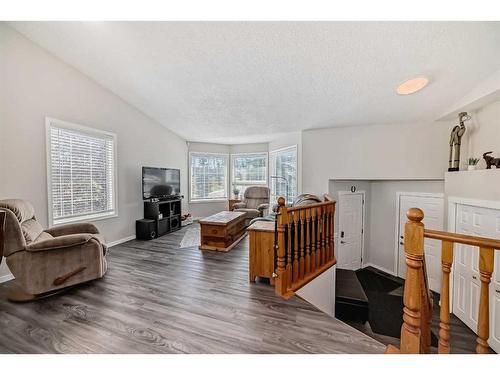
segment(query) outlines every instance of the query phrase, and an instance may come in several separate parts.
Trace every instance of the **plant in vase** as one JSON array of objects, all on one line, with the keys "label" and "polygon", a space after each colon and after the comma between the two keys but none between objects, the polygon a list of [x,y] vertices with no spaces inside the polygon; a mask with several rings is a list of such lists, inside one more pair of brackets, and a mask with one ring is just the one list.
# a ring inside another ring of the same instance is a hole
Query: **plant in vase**
[{"label": "plant in vase", "polygon": [[240,191],[238,188],[233,188],[233,194],[236,199],[239,199],[239,195]]},{"label": "plant in vase", "polygon": [[475,170],[478,163],[480,159],[479,158],[475,158],[471,157],[467,159],[468,170]]}]

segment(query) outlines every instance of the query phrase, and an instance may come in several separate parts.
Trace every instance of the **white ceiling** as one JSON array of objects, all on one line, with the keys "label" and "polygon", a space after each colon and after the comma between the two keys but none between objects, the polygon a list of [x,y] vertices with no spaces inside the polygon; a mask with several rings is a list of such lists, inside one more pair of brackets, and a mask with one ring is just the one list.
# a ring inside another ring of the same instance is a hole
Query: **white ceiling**
[{"label": "white ceiling", "polygon": [[[322,127],[411,122],[433,120],[480,81],[485,79],[500,67],[500,22],[15,22],[10,24],[19,31],[66,62],[75,67],[187,140],[229,143],[267,141],[282,133]],[[423,74],[430,78],[431,84],[419,93],[409,96],[398,96],[394,90],[401,81]]]}]

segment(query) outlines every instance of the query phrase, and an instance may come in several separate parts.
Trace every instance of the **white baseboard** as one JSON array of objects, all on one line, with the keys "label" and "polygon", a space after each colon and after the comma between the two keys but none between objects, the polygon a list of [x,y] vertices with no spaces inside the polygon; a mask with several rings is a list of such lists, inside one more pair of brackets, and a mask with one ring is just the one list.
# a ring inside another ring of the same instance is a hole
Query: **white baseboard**
[{"label": "white baseboard", "polygon": [[114,241],[106,243],[108,248],[127,242],[131,240],[136,239],[136,237],[137,236],[133,235]]},{"label": "white baseboard", "polygon": [[393,276],[397,276],[397,274],[392,270],[390,270],[386,268],[380,266],[372,263],[364,263],[362,267],[363,268],[370,267],[370,266],[374,268],[378,269],[384,272]]},{"label": "white baseboard", "polygon": [[15,278],[14,277],[9,271],[9,274],[1,276],[0,277],[0,284],[11,280]]}]

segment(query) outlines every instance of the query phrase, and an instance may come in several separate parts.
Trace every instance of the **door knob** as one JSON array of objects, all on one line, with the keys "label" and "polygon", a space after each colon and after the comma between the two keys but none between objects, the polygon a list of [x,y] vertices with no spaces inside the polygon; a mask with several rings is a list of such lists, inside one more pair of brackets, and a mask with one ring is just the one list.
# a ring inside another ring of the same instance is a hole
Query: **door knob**
[{"label": "door knob", "polygon": [[404,244],[401,240],[399,243],[400,245],[404,245]]}]

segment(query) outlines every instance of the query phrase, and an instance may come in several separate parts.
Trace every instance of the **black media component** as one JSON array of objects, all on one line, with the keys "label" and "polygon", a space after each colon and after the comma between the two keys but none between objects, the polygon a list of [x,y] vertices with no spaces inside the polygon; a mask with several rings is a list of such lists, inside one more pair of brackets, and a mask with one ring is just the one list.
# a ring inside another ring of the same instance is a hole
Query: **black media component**
[{"label": "black media component", "polygon": [[142,192],[144,200],[161,199],[176,199],[180,198],[180,169],[146,167],[142,167]]},{"label": "black media component", "polygon": [[164,168],[142,167],[142,191],[144,203],[144,220],[136,220],[136,235],[137,239],[142,239],[149,240],[180,229],[181,227],[181,201],[183,197],[180,193],[180,169]]},{"label": "black media component", "polygon": [[154,220],[146,219],[136,220],[136,238],[138,239],[145,240],[149,240],[153,239],[157,237],[157,228],[156,221]]}]

